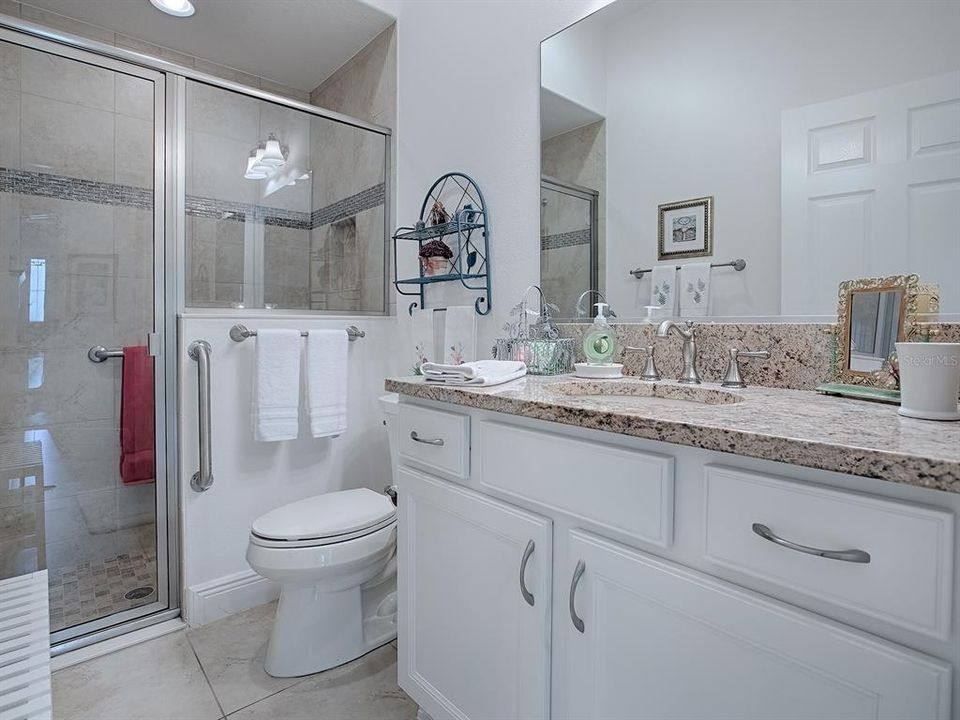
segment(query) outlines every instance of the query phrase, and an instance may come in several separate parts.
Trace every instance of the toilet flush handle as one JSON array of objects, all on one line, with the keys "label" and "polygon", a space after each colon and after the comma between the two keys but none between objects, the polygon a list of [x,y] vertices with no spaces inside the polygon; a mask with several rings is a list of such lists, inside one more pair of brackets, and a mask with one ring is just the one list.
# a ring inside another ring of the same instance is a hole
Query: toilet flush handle
[{"label": "toilet flush handle", "polygon": [[395,507],[398,503],[397,485],[389,485],[385,487],[383,492],[390,498]]}]

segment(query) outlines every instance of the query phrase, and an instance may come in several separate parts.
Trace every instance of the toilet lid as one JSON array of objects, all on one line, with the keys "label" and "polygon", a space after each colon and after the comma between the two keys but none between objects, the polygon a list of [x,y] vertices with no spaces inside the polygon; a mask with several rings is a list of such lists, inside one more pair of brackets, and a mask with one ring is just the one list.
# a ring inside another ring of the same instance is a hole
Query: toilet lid
[{"label": "toilet lid", "polygon": [[361,488],[318,495],[280,507],[265,514],[253,522],[252,533],[266,539],[291,541],[324,538],[353,533],[382,524],[396,514],[396,509],[389,497],[366,488]]}]

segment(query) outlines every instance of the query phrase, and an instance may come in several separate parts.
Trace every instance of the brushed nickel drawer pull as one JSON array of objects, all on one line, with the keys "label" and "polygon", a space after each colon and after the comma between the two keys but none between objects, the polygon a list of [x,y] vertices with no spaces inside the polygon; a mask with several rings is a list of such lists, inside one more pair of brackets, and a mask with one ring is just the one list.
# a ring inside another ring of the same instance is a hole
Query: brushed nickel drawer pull
[{"label": "brushed nickel drawer pull", "polygon": [[443,446],[445,441],[441,438],[420,438],[416,431],[411,431],[410,436],[411,439],[416,442],[436,446]]},{"label": "brushed nickel drawer pull", "polygon": [[752,528],[753,532],[768,541],[789,549],[808,554],[830,559],[863,564],[870,563],[871,559],[870,554],[862,550],[855,549],[845,550],[826,550],[795,543],[780,537],[771,531],[769,527],[760,523],[753,523]]},{"label": "brushed nickel drawer pull", "polygon": [[534,595],[525,587],[525,573],[528,562],[535,549],[535,543],[531,538],[527,544],[523,554],[520,566],[519,577],[520,588],[523,599],[532,607],[535,603]]},{"label": "brushed nickel drawer pull", "polygon": [[575,598],[578,585],[585,570],[585,564],[583,560],[579,560],[576,566],[572,579],[569,595],[569,611],[572,622],[575,628],[581,633],[585,633],[585,627],[583,619],[578,616],[575,606]]}]

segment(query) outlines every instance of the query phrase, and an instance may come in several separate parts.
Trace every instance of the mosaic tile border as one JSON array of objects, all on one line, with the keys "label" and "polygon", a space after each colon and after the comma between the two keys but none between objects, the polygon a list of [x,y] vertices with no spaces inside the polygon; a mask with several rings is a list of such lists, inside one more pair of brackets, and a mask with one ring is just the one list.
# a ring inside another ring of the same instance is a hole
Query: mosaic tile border
[{"label": "mosaic tile border", "polygon": [[[385,183],[380,183],[311,213],[190,195],[186,197],[186,215],[244,222],[249,219],[269,225],[306,230],[311,230],[385,204]],[[0,167],[0,192],[40,196],[75,201],[153,209],[153,192],[147,189],[124,185]]]},{"label": "mosaic tile border", "polygon": [[591,240],[591,233],[588,228],[579,230],[544,236],[541,237],[541,250],[546,250],[590,244]]},{"label": "mosaic tile border", "polygon": [[153,191],[142,188],[105,182],[87,180],[52,174],[12,169],[0,167],[0,192],[14,193],[101,204],[130,206],[146,209],[153,209]]}]

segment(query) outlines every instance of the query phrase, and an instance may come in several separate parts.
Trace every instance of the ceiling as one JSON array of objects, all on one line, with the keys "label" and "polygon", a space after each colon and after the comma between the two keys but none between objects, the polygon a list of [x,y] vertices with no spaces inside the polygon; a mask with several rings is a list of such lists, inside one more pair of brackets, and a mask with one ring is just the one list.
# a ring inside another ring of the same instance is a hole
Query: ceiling
[{"label": "ceiling", "polygon": [[391,24],[395,18],[358,0],[192,0],[196,8],[195,16],[188,18],[175,18],[158,11],[146,0],[26,0],[28,4],[201,58],[301,90],[311,91]]},{"label": "ceiling", "polygon": [[541,141],[548,139],[598,121],[604,119],[601,115],[578,104],[573,101],[546,88],[541,87],[540,95],[541,99],[540,115],[541,119]]}]

